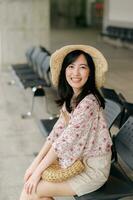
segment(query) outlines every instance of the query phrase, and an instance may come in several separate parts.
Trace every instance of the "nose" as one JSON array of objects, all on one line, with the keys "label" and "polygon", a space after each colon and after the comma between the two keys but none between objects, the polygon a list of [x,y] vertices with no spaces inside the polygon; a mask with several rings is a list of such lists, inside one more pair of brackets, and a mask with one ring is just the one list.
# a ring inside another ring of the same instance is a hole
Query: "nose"
[{"label": "nose", "polygon": [[73,71],[73,73],[75,76],[79,75],[79,68],[77,67],[75,67]]}]

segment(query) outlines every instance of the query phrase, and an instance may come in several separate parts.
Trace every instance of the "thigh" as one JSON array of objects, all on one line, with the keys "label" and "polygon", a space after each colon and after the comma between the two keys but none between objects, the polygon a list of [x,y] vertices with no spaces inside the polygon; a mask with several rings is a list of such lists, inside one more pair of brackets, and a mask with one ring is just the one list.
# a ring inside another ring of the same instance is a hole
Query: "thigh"
[{"label": "thigh", "polygon": [[24,187],[23,189],[19,200],[53,200],[55,199],[51,197],[47,197],[39,198],[37,194],[36,193],[29,195],[26,193]]},{"label": "thigh", "polygon": [[42,180],[41,180],[38,185],[37,188],[37,196],[40,197],[44,197],[48,196],[46,197],[61,196],[71,196],[75,195],[75,193],[72,189],[70,185],[66,182],[57,183],[49,182]]}]

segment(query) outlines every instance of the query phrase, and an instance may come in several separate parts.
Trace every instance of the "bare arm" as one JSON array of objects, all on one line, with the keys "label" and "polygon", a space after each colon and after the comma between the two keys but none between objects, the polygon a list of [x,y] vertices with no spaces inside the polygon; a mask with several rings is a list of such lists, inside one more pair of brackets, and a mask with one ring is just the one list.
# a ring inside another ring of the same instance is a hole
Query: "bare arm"
[{"label": "bare arm", "polygon": [[25,175],[24,176],[24,182],[26,182],[36,169],[41,161],[45,156],[51,147],[51,144],[47,141],[46,141],[43,146],[36,158],[35,158],[29,167],[26,171]]},{"label": "bare arm", "polygon": [[34,160],[32,164],[32,165],[37,166],[45,156],[50,149],[51,147],[51,143],[47,141],[46,141],[38,154]]},{"label": "bare arm", "polygon": [[53,151],[53,147],[51,147],[47,153],[41,161],[37,167],[34,172],[25,183],[24,187],[27,194],[31,194],[31,193],[36,191],[37,187],[38,184],[40,179],[41,179],[42,172],[49,166],[57,159],[57,156],[54,150]]},{"label": "bare arm", "polygon": [[35,171],[35,172],[39,177],[45,169],[49,166],[57,159],[57,155],[53,149],[53,147],[51,147],[45,156],[41,161],[37,167]]}]

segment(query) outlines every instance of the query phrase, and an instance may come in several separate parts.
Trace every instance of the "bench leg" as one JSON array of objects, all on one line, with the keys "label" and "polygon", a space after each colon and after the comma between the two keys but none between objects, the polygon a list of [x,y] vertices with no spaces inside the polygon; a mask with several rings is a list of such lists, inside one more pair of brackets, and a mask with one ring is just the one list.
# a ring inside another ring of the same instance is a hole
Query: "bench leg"
[{"label": "bench leg", "polygon": [[22,114],[21,117],[24,119],[31,117],[33,112],[35,101],[35,97],[40,96],[45,96],[45,92],[43,88],[44,87],[38,86],[40,87],[33,87],[32,90],[33,94],[32,98],[31,107],[30,112],[29,110],[26,114]]}]

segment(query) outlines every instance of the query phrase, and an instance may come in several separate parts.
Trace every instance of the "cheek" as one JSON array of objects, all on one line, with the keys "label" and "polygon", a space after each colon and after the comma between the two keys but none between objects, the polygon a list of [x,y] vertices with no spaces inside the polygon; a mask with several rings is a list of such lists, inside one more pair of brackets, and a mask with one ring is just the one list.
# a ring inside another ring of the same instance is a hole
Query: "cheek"
[{"label": "cheek", "polygon": [[69,83],[70,79],[70,74],[67,70],[65,74],[67,82]]},{"label": "cheek", "polygon": [[71,74],[69,70],[66,70],[65,74],[66,78],[66,79],[70,77],[70,73]]},{"label": "cheek", "polygon": [[81,75],[85,78],[83,79],[86,79],[87,80],[89,76],[89,71],[86,72]]}]

